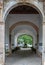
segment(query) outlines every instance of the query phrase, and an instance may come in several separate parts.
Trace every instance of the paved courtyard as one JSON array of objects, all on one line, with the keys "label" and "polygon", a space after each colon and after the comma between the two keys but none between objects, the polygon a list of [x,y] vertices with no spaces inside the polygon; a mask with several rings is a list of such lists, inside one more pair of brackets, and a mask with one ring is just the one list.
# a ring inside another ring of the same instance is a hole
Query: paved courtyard
[{"label": "paved courtyard", "polygon": [[10,57],[6,57],[6,65],[41,65],[41,58],[35,54],[30,52],[31,51],[20,51],[13,53]]}]

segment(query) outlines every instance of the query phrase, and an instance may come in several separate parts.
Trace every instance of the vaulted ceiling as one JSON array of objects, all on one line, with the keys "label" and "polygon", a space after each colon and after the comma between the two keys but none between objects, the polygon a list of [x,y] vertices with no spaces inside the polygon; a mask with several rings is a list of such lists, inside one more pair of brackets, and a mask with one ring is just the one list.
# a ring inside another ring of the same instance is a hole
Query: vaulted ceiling
[{"label": "vaulted ceiling", "polygon": [[10,14],[39,14],[37,10],[29,6],[25,5],[20,5],[22,6],[19,6],[13,9],[8,13]]}]

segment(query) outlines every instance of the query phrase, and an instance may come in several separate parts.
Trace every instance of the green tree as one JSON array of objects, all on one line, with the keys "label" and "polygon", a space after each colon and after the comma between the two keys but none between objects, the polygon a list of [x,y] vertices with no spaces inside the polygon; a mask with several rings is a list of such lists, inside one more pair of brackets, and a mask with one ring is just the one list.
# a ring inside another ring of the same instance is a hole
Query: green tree
[{"label": "green tree", "polygon": [[24,35],[20,35],[18,38],[18,42],[20,43],[21,41],[23,43],[24,41],[24,44],[28,44],[32,45],[33,41],[33,40],[32,36],[26,34],[22,34]]}]

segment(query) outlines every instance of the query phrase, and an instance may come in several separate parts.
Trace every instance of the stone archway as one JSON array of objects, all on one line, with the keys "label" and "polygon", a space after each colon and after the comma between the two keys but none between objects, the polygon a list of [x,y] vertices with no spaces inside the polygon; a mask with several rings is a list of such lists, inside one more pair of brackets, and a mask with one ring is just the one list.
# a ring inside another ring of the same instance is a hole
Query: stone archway
[{"label": "stone archway", "polygon": [[[39,38],[39,28],[36,25],[32,23],[27,21],[21,21],[14,24],[9,28],[9,38],[10,40],[9,40],[10,43],[9,45],[10,45],[10,54],[11,54],[11,51],[12,49],[11,49],[11,33],[13,31],[13,29],[15,29],[17,26],[20,26],[20,25],[28,25],[28,26],[31,26],[36,32],[38,34],[36,36],[37,37],[37,43],[40,41],[38,39]],[[37,44],[37,45],[39,45]],[[33,34],[32,34],[33,35]],[[37,47],[38,47],[38,46]]]},{"label": "stone archway", "polygon": [[42,21],[43,21],[44,13],[43,15],[43,11],[40,7],[39,8],[37,4],[39,3],[35,4],[35,2],[26,0],[25,1],[21,0],[23,1],[18,0],[20,1],[12,1],[8,3],[7,8],[8,9],[5,9],[3,17],[4,21],[6,21],[6,19],[10,11],[14,8],[19,6],[20,5],[25,5],[30,6],[38,11],[41,17],[42,17]]},{"label": "stone archway", "polygon": [[[11,10],[13,9],[14,7],[17,7],[18,5],[23,5],[24,4],[24,5],[28,5],[31,6],[34,8],[41,14],[42,20],[43,21],[43,13],[42,10],[40,10],[40,8],[36,4],[34,4],[26,0],[26,2],[23,3],[23,2],[20,3],[20,1],[19,2],[17,1],[17,2],[13,2],[13,4],[10,4],[10,6],[7,7],[7,9],[5,10],[3,18],[4,18],[4,22],[6,22],[6,18],[7,18],[7,16]],[[4,48],[3,48],[4,51]],[[33,2],[33,1],[32,2]],[[20,4],[19,3],[20,3]],[[5,25],[5,24],[4,25]],[[4,52],[3,53],[4,53]],[[4,58],[4,57],[3,57]]]},{"label": "stone archway", "polygon": [[37,43],[37,38],[34,34],[33,32],[27,30],[23,30],[21,31],[14,36],[14,44],[16,42],[15,46],[16,44],[17,46],[17,38],[22,35],[24,34],[31,35],[33,38],[33,45],[35,48],[35,43]]},{"label": "stone archway", "polygon": [[20,21],[22,22],[18,22],[14,24],[9,28],[9,32],[11,33],[14,28],[20,25],[25,25],[32,26],[36,31],[38,34],[39,29],[36,25],[30,22],[26,21]]}]

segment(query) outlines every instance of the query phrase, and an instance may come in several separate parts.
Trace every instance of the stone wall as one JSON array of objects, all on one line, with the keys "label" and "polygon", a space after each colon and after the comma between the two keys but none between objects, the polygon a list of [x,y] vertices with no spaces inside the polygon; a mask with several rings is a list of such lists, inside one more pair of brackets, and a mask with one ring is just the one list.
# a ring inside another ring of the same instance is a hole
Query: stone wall
[{"label": "stone wall", "polygon": [[5,29],[4,31],[4,25],[5,25],[3,21],[3,16],[2,18],[3,14],[3,2],[4,1],[0,0],[0,65],[3,65],[4,63],[4,59],[5,61],[4,56],[4,33]]}]

